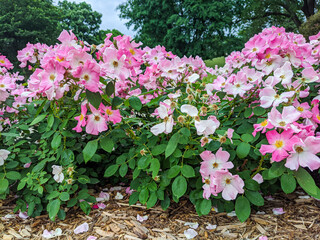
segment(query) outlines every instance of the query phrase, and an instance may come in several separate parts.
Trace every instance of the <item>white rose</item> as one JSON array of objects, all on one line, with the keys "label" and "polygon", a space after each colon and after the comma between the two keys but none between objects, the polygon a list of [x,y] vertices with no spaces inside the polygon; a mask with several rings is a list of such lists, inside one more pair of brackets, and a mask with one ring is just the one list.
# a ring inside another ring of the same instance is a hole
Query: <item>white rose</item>
[{"label": "white rose", "polygon": [[4,165],[4,160],[6,160],[7,159],[9,154],[10,154],[10,152],[4,149],[0,149],[0,166]]}]

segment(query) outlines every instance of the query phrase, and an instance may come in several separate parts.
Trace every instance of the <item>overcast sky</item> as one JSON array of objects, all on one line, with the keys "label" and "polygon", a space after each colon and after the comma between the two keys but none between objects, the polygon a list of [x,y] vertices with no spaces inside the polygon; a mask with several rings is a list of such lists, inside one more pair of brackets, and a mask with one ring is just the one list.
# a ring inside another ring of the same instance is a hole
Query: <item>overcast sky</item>
[{"label": "overcast sky", "polygon": [[[126,2],[126,0],[69,0],[67,1],[79,3],[81,2],[85,2],[91,5],[92,9],[102,14],[102,20],[101,29],[105,30],[108,29],[116,29],[123,33],[127,35],[134,36],[134,32],[127,28],[125,25],[126,20],[121,20],[119,17],[120,12],[116,10],[116,7],[120,4],[124,2]],[[56,3],[60,0],[54,0],[54,3]]]}]

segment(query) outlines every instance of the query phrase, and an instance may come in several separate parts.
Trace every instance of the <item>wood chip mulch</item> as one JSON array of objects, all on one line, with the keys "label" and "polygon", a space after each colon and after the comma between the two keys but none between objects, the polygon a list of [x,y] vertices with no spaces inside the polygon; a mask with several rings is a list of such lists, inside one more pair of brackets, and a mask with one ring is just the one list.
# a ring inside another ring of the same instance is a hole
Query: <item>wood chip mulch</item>
[{"label": "wood chip mulch", "polygon": [[[38,240],[43,239],[42,234],[45,229],[50,231],[58,228],[62,228],[62,235],[54,238],[63,240],[80,239],[86,240],[88,236],[95,236],[98,240],[125,239],[130,239],[134,240],[143,239],[186,239],[184,231],[191,227],[183,225],[187,222],[198,223],[199,227],[195,231],[199,234],[193,239],[259,239],[260,236],[266,236],[270,239],[320,239],[320,202],[312,198],[308,198],[304,192],[297,192],[288,195],[280,194],[273,196],[274,200],[266,200],[264,206],[252,211],[250,218],[244,223],[239,222],[236,217],[229,214],[212,211],[208,216],[203,216],[199,217],[196,213],[192,204],[186,200],[182,201],[178,204],[173,204],[167,211],[163,211],[160,206],[149,209],[140,205],[129,206],[128,201],[128,197],[122,190],[122,194],[126,197],[122,200],[116,200],[112,199],[115,194],[111,194],[111,199],[104,203],[108,206],[104,209],[93,209],[88,217],[79,209],[70,209],[65,220],[61,221],[51,222],[46,214],[35,218],[22,219],[17,216],[13,219],[4,217],[9,214],[13,214],[12,210],[14,206],[4,201],[0,202],[0,237],[5,240],[20,239],[33,239]],[[89,224],[89,231],[81,234],[74,234],[73,230],[78,226],[86,222]],[[281,215],[274,215],[272,209],[274,208],[282,208],[286,212]],[[137,221],[137,213],[141,216],[148,216],[148,220],[141,222]],[[208,224],[217,225],[216,229],[208,230],[206,228]]]}]

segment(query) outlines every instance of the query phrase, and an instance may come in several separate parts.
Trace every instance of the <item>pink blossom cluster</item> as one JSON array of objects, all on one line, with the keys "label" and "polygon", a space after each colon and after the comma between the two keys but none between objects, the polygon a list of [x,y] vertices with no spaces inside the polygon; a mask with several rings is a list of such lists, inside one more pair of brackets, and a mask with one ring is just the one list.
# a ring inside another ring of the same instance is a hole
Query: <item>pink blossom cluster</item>
[{"label": "pink blossom cluster", "polygon": [[286,33],[284,28],[271,27],[264,30],[250,39],[241,52],[233,52],[226,60],[226,65],[215,72],[220,76],[212,85],[206,86],[210,90],[223,91],[234,97],[239,96],[243,98],[256,97],[260,106],[268,111],[267,118],[261,118],[259,122],[254,125],[254,136],[259,132],[265,133],[269,145],[262,145],[260,151],[264,155],[272,153],[271,160],[277,162],[285,160],[285,166],[296,171],[300,166],[315,170],[320,167],[320,159],[316,154],[320,152],[320,138],[315,132],[320,123],[319,110],[319,94],[310,101],[308,97],[312,91],[316,90],[320,81],[319,72],[315,67],[319,62],[318,50],[319,46],[319,34],[309,38],[312,42],[308,43],[301,34]]},{"label": "pink blossom cluster", "polygon": [[20,111],[23,106],[28,100],[24,93],[26,89],[20,82],[25,78],[17,73],[13,73],[10,71],[13,67],[12,63],[4,56],[0,54],[0,104],[4,102],[12,95],[13,101],[12,106],[5,105],[1,108],[0,106],[0,131],[3,127],[1,126],[4,124],[10,124],[10,120],[8,118],[4,118],[4,113],[16,113]]},{"label": "pink blossom cluster", "polygon": [[233,163],[228,161],[230,157],[230,155],[227,151],[223,151],[221,147],[215,154],[209,151],[203,151],[200,155],[203,161],[201,163],[200,171],[204,185],[203,186],[203,198],[209,199],[211,195],[217,196],[218,193],[222,192],[222,197],[226,200],[234,200],[237,196],[238,193],[244,193],[244,183],[242,179],[237,175],[232,175],[228,170],[234,167]]}]

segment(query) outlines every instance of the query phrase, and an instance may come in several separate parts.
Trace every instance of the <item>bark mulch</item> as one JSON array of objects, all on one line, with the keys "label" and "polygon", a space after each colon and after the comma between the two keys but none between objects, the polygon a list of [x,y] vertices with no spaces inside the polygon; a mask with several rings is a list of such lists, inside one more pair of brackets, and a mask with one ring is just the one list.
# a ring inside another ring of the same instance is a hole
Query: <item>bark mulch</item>
[{"label": "bark mulch", "polygon": [[[116,239],[186,239],[184,231],[191,227],[183,225],[187,222],[199,223],[199,227],[195,230],[199,234],[193,239],[257,239],[261,236],[266,236],[270,239],[320,239],[320,202],[312,198],[305,196],[306,194],[302,192],[297,192],[288,195],[280,194],[273,196],[274,200],[266,200],[264,206],[252,211],[251,217],[244,223],[239,222],[236,217],[225,213],[218,213],[213,210],[208,216],[198,217],[191,203],[186,200],[177,204],[173,204],[167,211],[163,211],[159,206],[147,210],[144,206],[138,205],[129,206],[128,199],[123,190],[122,194],[126,197],[122,200],[115,200],[111,198],[116,194],[112,194],[110,200],[104,203],[108,206],[104,209],[99,209],[93,210],[88,217],[79,209],[70,209],[65,220],[61,221],[51,222],[46,214],[35,218],[22,219],[17,216],[11,219],[4,218],[8,214],[12,214],[13,205],[5,201],[0,202],[0,237],[5,240],[14,239],[44,239],[42,236],[44,229],[51,230],[58,228],[62,228],[62,235],[53,239],[82,239],[86,240],[88,236],[96,236],[99,240]],[[89,223],[89,231],[81,234],[74,234],[73,231],[76,227],[85,222]],[[284,209],[285,213],[281,215],[274,215],[272,209],[280,207]],[[144,216],[148,215],[148,220],[141,222],[137,221],[137,214]],[[206,230],[207,224],[217,225],[216,229],[212,230]]]}]

